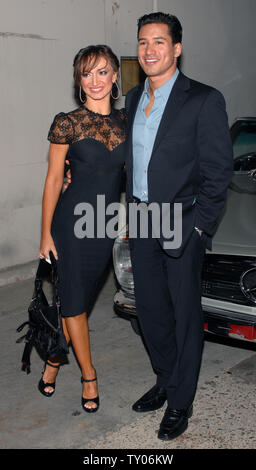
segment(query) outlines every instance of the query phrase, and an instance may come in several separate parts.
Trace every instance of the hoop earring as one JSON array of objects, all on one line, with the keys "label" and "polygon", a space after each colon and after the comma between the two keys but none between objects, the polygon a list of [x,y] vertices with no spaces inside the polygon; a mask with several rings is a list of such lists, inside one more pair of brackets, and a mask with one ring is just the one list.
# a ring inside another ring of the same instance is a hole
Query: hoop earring
[{"label": "hoop earring", "polygon": [[83,100],[82,97],[82,89],[80,85],[79,90],[79,97],[81,102],[84,103],[85,103],[86,99]]},{"label": "hoop earring", "polygon": [[115,84],[117,89],[117,94],[116,98],[114,95],[113,97],[112,88],[111,91],[111,97],[115,100],[117,100],[120,96],[120,89],[118,84],[116,80],[113,85]]}]

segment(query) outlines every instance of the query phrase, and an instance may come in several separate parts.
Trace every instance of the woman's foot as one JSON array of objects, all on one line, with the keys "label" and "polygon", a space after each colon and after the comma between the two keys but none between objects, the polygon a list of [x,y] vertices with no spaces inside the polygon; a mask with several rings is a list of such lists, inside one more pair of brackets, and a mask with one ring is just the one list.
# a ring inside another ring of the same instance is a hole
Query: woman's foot
[{"label": "woman's foot", "polygon": [[48,361],[46,361],[45,366],[42,377],[39,382],[38,387],[39,391],[45,396],[48,397],[52,396],[55,390],[55,381],[60,365],[61,364],[54,364]]},{"label": "woman's foot", "polygon": [[97,381],[96,372],[94,371],[91,375],[92,379],[88,373],[88,378],[82,377],[81,378],[81,382],[83,387],[82,396],[82,407],[88,412],[96,412],[99,407],[99,399],[97,387]]}]

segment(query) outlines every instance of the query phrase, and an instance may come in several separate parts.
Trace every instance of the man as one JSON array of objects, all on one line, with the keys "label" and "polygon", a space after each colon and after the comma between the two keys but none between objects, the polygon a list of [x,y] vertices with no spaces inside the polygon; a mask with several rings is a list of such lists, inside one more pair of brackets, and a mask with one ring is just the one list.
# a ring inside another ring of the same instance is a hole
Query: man
[{"label": "man", "polygon": [[[182,28],[179,21],[175,16],[158,12],[142,16],[138,22],[138,60],[147,77],[144,85],[133,88],[126,96],[126,107],[128,114],[128,136],[126,166],[127,178],[127,202],[135,204],[170,203],[171,215],[175,203],[182,203],[182,241],[180,245],[170,249],[163,234],[155,238],[152,229],[148,238],[139,237],[130,239],[131,255],[135,288],[136,309],[143,334],[157,378],[155,385],[132,406],[138,413],[159,409],[167,400],[167,407],[157,436],[163,440],[173,439],[185,431],[192,413],[201,360],[203,343],[203,318],[201,308],[201,271],[205,248],[211,248],[211,240],[225,203],[227,188],[232,176],[233,158],[224,98],[221,93],[213,88],[185,77],[177,68],[177,61],[182,51]],[[149,227],[152,222],[149,213]]]}]

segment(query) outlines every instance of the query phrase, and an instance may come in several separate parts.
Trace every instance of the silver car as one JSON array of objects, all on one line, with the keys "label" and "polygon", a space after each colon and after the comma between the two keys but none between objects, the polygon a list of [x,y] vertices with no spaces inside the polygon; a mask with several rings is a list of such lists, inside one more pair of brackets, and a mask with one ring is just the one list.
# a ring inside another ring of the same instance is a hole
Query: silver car
[{"label": "silver car", "polygon": [[[249,341],[256,342],[256,117],[236,119],[230,130],[233,144],[234,156],[234,171],[232,181],[228,190],[228,196],[225,212],[214,236],[212,251],[206,252],[202,275],[202,306],[204,314],[204,325],[205,331],[219,335],[231,337]],[[128,238],[121,234],[115,241],[113,251],[114,269],[119,287],[114,298],[114,308],[116,313],[131,320],[132,327],[139,334],[140,330],[136,314],[136,308],[134,294],[134,286],[130,255]]]}]

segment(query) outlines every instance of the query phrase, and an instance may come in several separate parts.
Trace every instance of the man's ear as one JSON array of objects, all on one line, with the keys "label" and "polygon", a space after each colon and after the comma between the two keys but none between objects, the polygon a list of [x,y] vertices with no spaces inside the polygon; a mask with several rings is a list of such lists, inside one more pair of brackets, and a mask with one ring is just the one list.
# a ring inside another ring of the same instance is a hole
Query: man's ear
[{"label": "man's ear", "polygon": [[182,45],[179,41],[179,43],[176,43],[174,46],[175,51],[174,52],[174,56],[177,58],[181,55],[182,51]]}]

